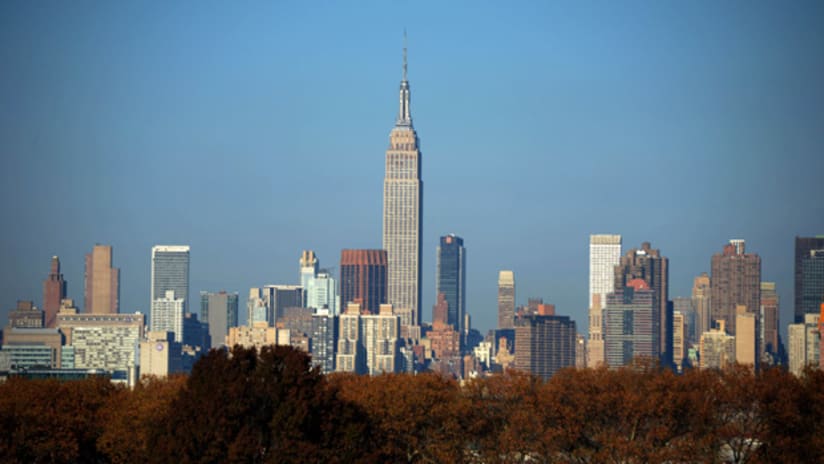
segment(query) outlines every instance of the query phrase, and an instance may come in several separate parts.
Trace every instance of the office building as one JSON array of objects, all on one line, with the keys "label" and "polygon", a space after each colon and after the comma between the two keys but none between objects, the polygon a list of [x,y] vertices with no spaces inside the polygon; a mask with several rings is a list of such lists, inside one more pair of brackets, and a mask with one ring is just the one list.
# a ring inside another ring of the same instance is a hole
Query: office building
[{"label": "office building", "polygon": [[695,277],[692,292],[692,301],[695,314],[695,331],[696,340],[699,340],[702,334],[709,331],[712,327],[711,296],[711,288],[710,277],[706,272],[702,272],[699,276]]},{"label": "office building", "polygon": [[51,267],[50,272],[47,278],[43,283],[43,309],[45,318],[44,327],[51,328],[56,327],[56,317],[60,307],[61,301],[67,297],[67,284],[62,275],[60,267],[60,261],[57,256],[53,256],[51,260]]},{"label": "office building", "polygon": [[769,359],[774,361],[777,360],[781,351],[779,345],[779,298],[776,288],[775,282],[761,282],[760,299],[760,318],[761,322],[760,345],[762,360],[766,354]]},{"label": "office building", "polygon": [[433,321],[431,330],[427,333],[432,353],[436,359],[449,359],[459,357],[461,353],[460,334],[449,321],[449,313],[448,302],[444,293],[439,293],[436,304],[433,307]]},{"label": "office building", "polygon": [[451,325],[459,334],[463,334],[465,330],[464,323],[466,312],[465,308],[466,278],[466,251],[463,245],[463,239],[453,234],[440,237],[440,243],[437,249],[436,283],[436,294],[443,293],[447,304],[447,317],[446,324]]},{"label": "office building", "polygon": [[247,348],[255,348],[259,353],[263,346],[280,344],[285,345],[289,345],[289,333],[287,329],[284,333],[284,339],[283,343],[279,343],[279,339],[278,328],[272,327],[265,321],[256,321],[250,326],[238,326],[229,328],[229,331],[223,342],[226,346],[231,347],[238,345]]},{"label": "office building", "polygon": [[687,349],[686,323],[684,314],[680,311],[674,309],[673,314],[673,360],[677,371],[682,372],[687,353]]},{"label": "office building", "polygon": [[7,358],[11,367],[19,369],[37,367],[60,368],[65,340],[64,336],[57,328],[43,328],[15,327],[7,326],[4,331],[4,337],[2,347],[2,351]]},{"label": "office building", "polygon": [[817,235],[813,237],[795,237],[795,259],[794,263],[795,283],[794,319],[795,323],[804,323],[804,314],[818,314],[819,305],[824,301],[824,235]]},{"label": "office building", "polygon": [[577,334],[575,323],[566,316],[536,314],[527,316],[519,319],[515,328],[515,368],[525,372],[529,372],[546,380],[559,370],[566,367],[575,367],[576,361]]},{"label": "office building", "polygon": [[717,328],[713,328],[703,333],[700,339],[699,348],[700,355],[699,366],[702,369],[723,369],[735,363],[736,358],[736,341],[734,336],[728,334],[726,330],[726,322],[723,318],[715,322]]},{"label": "office building", "polygon": [[[156,331],[150,331],[145,339],[140,342],[140,376],[153,376],[162,378],[172,374],[184,372],[182,348],[181,344],[175,341],[175,334],[170,332]],[[168,290],[173,294],[174,290]]]},{"label": "office building", "polygon": [[212,293],[201,291],[201,308],[200,315],[202,321],[207,323],[209,328],[209,335],[213,346],[218,347],[224,344],[230,328],[238,326],[238,294],[223,291],[216,293]]},{"label": "office building", "polygon": [[119,268],[112,268],[113,252],[112,246],[107,245],[95,245],[91,253],[85,255],[85,283],[84,298],[85,312],[95,314],[115,314],[119,312],[119,293],[120,275]]},{"label": "office building", "polygon": [[361,311],[371,314],[377,314],[381,304],[387,303],[387,288],[388,256],[386,250],[356,250],[346,249],[341,252],[340,296],[342,305],[346,306],[350,303],[356,302],[360,304]]},{"label": "office building", "polygon": [[361,313],[361,308],[359,303],[350,303],[346,305],[346,309],[339,317],[339,332],[335,368],[337,372],[347,372],[361,374],[366,371],[365,352],[365,348],[362,339],[362,330],[360,321]]},{"label": "office building", "polygon": [[189,278],[190,246],[165,245],[157,245],[152,247],[151,262],[151,279],[150,302],[166,298],[168,290],[174,292],[173,299],[183,299],[183,312],[189,312]]},{"label": "office building", "polygon": [[337,288],[337,282],[329,271],[321,270],[312,279],[308,279],[307,286],[305,287],[306,297],[306,306],[317,310],[328,309],[332,315],[338,315],[340,312],[340,306]]},{"label": "office building", "polygon": [[393,307],[387,303],[380,306],[378,314],[365,314],[360,317],[362,327],[361,331],[366,363],[366,372],[370,375],[398,372],[400,367],[399,347],[400,335],[400,317],[393,314]]},{"label": "office building", "polygon": [[[399,110],[395,125],[390,134],[389,146],[386,152],[383,200],[383,248],[386,252],[388,269],[387,300],[368,308],[370,313],[377,315],[379,304],[386,302],[392,305],[401,318],[401,324],[407,327],[420,325],[421,273],[423,186],[421,179],[421,153],[419,149],[419,140],[413,125],[410,108],[410,87],[407,78],[406,49],[404,45],[403,75],[400,87]],[[342,299],[344,305],[352,300]]]},{"label": "office building", "polygon": [[693,343],[697,345],[699,334],[695,336],[694,331],[696,323],[696,314],[693,308],[692,298],[688,297],[675,297],[671,300],[673,308],[673,328],[675,323],[674,318],[674,314],[676,311],[681,313],[683,320],[683,328],[684,332],[683,337],[684,353],[686,353],[686,349]]},{"label": "office building", "polygon": [[654,359],[660,359],[660,324],[661,319],[658,314],[660,307],[657,300],[658,292],[651,288],[643,278],[637,278],[627,282],[626,286],[619,289],[607,295],[607,301],[603,311],[604,324],[605,362],[611,368],[629,365],[637,358]]},{"label": "office building", "polygon": [[266,303],[263,297],[263,293],[260,288],[251,288],[247,300],[247,314],[244,320],[244,325],[251,327],[257,322],[267,322],[267,315],[268,311]]},{"label": "office building", "polygon": [[262,288],[263,299],[267,308],[267,313],[266,318],[270,326],[276,326],[278,321],[282,318],[285,308],[294,307],[304,307],[304,291],[303,287],[295,285],[267,285]]},{"label": "office building", "polygon": [[744,240],[730,240],[729,244],[725,245],[722,253],[713,255],[712,259],[711,292],[711,307],[713,320],[724,319],[727,331],[733,336],[737,335],[736,326],[736,308],[740,305],[746,306],[747,311],[755,313],[760,312],[761,260],[757,254],[746,253]]},{"label": "office building", "polygon": [[184,298],[176,298],[176,294],[175,290],[167,290],[163,298],[157,298],[152,301],[150,319],[150,331],[160,333],[170,332],[174,335],[172,341],[182,344],[183,338],[183,330],[184,310],[185,302]]},{"label": "office building", "polygon": [[183,321],[183,345],[197,349],[202,353],[208,352],[212,345],[209,333],[209,328],[208,324],[200,320],[197,314],[193,313],[185,313]]},{"label": "office building", "polygon": [[73,367],[83,369],[102,369],[108,371],[127,372],[139,363],[138,351],[139,343],[144,337],[145,315],[140,313],[128,314],[73,314],[60,312],[57,318],[57,326],[64,334],[66,344],[73,347],[75,356]]},{"label": "office building", "polygon": [[632,249],[621,258],[619,264],[615,269],[615,281],[614,285],[616,290],[626,287],[631,280],[642,279],[655,294],[656,315],[659,319],[656,326],[659,332],[656,339],[659,344],[655,351],[659,354],[662,365],[671,366],[673,358],[672,345],[672,308],[669,302],[669,289],[668,258],[664,257],[658,249],[652,249],[649,242],[644,242],[640,249]]},{"label": "office building", "polygon": [[507,270],[499,271],[498,284],[498,329],[514,329],[515,305],[515,281],[513,271]]},{"label": "office building", "polygon": [[603,319],[602,310],[607,294],[613,292],[615,283],[614,270],[619,263],[621,255],[622,239],[620,235],[596,234],[590,235],[589,256],[589,340],[587,344],[588,355],[587,356],[588,362],[591,367],[596,367],[604,362],[604,346],[602,326]]}]

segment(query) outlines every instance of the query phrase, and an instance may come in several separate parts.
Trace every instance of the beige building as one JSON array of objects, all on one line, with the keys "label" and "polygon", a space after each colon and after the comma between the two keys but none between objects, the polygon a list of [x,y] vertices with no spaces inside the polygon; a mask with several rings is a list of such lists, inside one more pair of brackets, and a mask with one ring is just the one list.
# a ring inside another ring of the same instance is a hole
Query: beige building
[{"label": "beige building", "polygon": [[673,361],[679,373],[683,371],[683,364],[687,354],[686,347],[686,331],[684,314],[679,311],[674,311],[673,316]]},{"label": "beige building", "polygon": [[513,271],[509,270],[500,270],[498,280],[498,329],[514,329],[515,304],[515,281]]},{"label": "beige building", "polygon": [[758,369],[759,365],[760,356],[758,348],[760,334],[758,328],[759,327],[757,315],[748,311],[746,306],[738,305],[736,309],[736,327],[737,332],[735,336],[735,358],[737,363]]},{"label": "beige building", "polygon": [[365,365],[364,353],[362,349],[360,315],[361,309],[359,303],[348,303],[345,312],[339,316],[339,321],[340,327],[339,331],[338,346],[336,358],[336,371],[341,372],[362,373]]},{"label": "beige building", "polygon": [[719,369],[725,368],[734,363],[736,359],[735,354],[735,350],[736,346],[735,337],[727,334],[725,326],[725,320],[717,320],[718,328],[707,331],[702,334],[700,340],[700,361],[699,365],[701,369],[706,369],[710,368]]},{"label": "beige building", "polygon": [[141,377],[146,376],[167,377],[165,376],[183,371],[182,350],[182,345],[174,341],[176,335],[172,332],[158,331],[148,332],[147,338],[140,342],[140,373]]},{"label": "beige building", "polygon": [[587,358],[588,366],[595,367],[604,363],[604,343],[602,326],[603,320],[602,315],[603,305],[606,301],[606,295],[614,291],[615,275],[615,268],[620,262],[622,247],[622,235],[604,234],[590,234],[589,255],[589,338],[587,345],[588,354]]},{"label": "beige building", "polygon": [[18,367],[27,367],[37,365],[55,368],[60,368],[64,338],[63,334],[57,329],[51,328],[27,328],[6,326],[3,332],[3,344],[2,349],[9,357],[10,363]]},{"label": "beige building", "polygon": [[112,267],[113,249],[108,245],[95,245],[91,253],[85,255],[85,312],[96,314],[115,314],[119,312],[119,269]]},{"label": "beige building", "polygon": [[[406,48],[404,47],[403,77],[400,85],[399,110],[395,125],[390,134],[389,146],[386,152],[383,204],[383,248],[387,253],[387,302],[392,305],[400,316],[403,327],[420,326],[422,222],[422,201],[423,185],[421,179],[421,157],[417,134],[413,126],[410,108],[410,87],[407,79]],[[405,334],[417,331],[406,329]]]},{"label": "beige building", "polygon": [[603,335],[603,311],[601,294],[596,294],[592,296],[592,305],[589,309],[589,339],[587,345],[587,366],[595,368],[605,363],[605,345]]},{"label": "beige building", "polygon": [[278,329],[274,327],[270,327],[266,320],[261,321],[256,321],[250,326],[229,327],[229,333],[225,338],[227,346],[231,348],[237,345],[247,348],[256,348],[259,352],[263,346],[270,345],[274,345],[278,343]]},{"label": "beige building", "polygon": [[392,304],[381,304],[379,314],[362,315],[361,320],[364,349],[366,356],[366,370],[371,375],[397,372],[399,367],[399,351],[400,317],[394,314]]},{"label": "beige building", "polygon": [[145,317],[142,313],[126,314],[74,314],[62,312],[57,314],[57,326],[64,333],[66,345],[72,346],[75,354],[74,367],[81,369],[101,369],[111,371],[128,371],[138,363],[138,350],[140,341],[144,338]]},{"label": "beige building", "polygon": [[694,284],[692,290],[692,301],[695,312],[695,322],[696,326],[694,332],[698,338],[705,332],[709,331],[712,327],[711,320],[711,285],[709,276],[705,271],[698,276],[694,278]]},{"label": "beige building", "polygon": [[804,315],[804,323],[798,324],[790,324],[788,332],[789,340],[788,346],[789,370],[795,375],[800,376],[805,368],[809,365],[817,367],[820,361],[820,337],[818,324],[819,320],[819,314],[808,313]]}]

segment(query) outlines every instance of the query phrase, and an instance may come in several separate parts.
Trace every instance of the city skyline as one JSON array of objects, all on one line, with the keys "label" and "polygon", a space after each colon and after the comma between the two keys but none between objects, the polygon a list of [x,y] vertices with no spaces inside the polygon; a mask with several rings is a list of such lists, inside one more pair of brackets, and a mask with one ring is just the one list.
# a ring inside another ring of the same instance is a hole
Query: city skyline
[{"label": "city skyline", "polygon": [[[587,326],[588,235],[618,233],[628,245],[651,240],[670,260],[670,296],[689,296],[694,276],[710,270],[710,257],[730,239],[746,239],[748,250],[761,256],[763,280],[777,283],[782,339],[793,314],[793,239],[824,233],[824,188],[815,175],[824,169],[824,113],[824,49],[820,4],[790,11],[775,5],[748,5],[741,19],[734,5],[701,4],[680,6],[646,5],[636,19],[630,6],[606,6],[599,12],[571,6],[561,12],[533,5],[518,13],[481,6],[464,25],[459,7],[446,6],[438,19],[428,19],[425,11],[409,11],[411,77],[416,87],[416,125],[425,135],[427,194],[424,201],[421,289],[424,321],[434,302],[435,249],[439,237],[454,232],[471,243],[466,310],[483,333],[497,321],[496,279],[499,269],[512,269],[518,277],[518,305],[533,295],[557,305],[559,314],[570,315],[584,334]],[[150,247],[158,243],[184,243],[192,246],[191,292],[225,290],[246,295],[250,286],[297,283],[294,264],[302,249],[313,249],[324,262],[332,264],[342,249],[380,247],[381,188],[386,122],[395,112],[401,30],[396,22],[380,20],[398,14],[394,7],[349,11],[275,10],[259,16],[244,10],[201,12],[182,33],[177,27],[188,12],[184,6],[157,7],[167,18],[154,24],[145,12],[131,25],[129,9],[55,5],[49,15],[19,4],[0,5],[0,42],[9,66],[0,80],[0,139],[4,228],[0,253],[0,318],[19,300],[40,300],[50,257],[59,255],[70,298],[82,305],[83,255],[97,242],[112,245],[121,283],[120,311],[149,313]],[[610,195],[627,176],[644,175],[657,195]],[[212,20],[230,12],[223,41],[210,39]],[[364,28],[336,25],[337,13],[354,22],[376,20]],[[641,201],[646,221],[631,217],[629,199]],[[312,39],[295,27],[308,24],[319,36]],[[173,196],[150,185],[177,185]],[[339,84],[323,86],[332,72]],[[266,169],[287,173],[274,180]],[[611,14],[611,27],[597,28]],[[291,33],[298,45],[285,46]]]}]

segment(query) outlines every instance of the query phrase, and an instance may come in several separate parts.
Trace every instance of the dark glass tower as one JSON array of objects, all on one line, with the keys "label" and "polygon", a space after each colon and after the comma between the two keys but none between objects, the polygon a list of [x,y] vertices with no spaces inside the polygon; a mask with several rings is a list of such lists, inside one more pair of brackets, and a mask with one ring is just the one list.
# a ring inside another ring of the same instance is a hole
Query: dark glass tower
[{"label": "dark glass tower", "polygon": [[465,308],[465,291],[466,253],[463,243],[463,239],[453,234],[440,237],[440,244],[437,250],[436,292],[444,294],[447,304],[447,324],[451,324],[457,332],[463,334],[464,330]]},{"label": "dark glass tower", "polygon": [[823,265],[820,260],[824,260],[824,235],[819,235],[812,237],[795,237],[795,283],[794,320],[796,324],[804,322],[804,315],[808,313],[818,313],[820,304],[824,301],[824,294],[821,294],[821,290],[824,286],[824,274],[821,270]]}]

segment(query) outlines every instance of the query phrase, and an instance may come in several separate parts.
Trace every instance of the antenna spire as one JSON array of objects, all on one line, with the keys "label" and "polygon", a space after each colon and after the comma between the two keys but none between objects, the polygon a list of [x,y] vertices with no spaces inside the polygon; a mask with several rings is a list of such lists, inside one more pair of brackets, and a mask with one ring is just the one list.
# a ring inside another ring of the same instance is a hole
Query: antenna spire
[{"label": "antenna spire", "polygon": [[404,28],[404,32],[403,55],[403,81],[407,81],[407,37],[406,28]]}]

